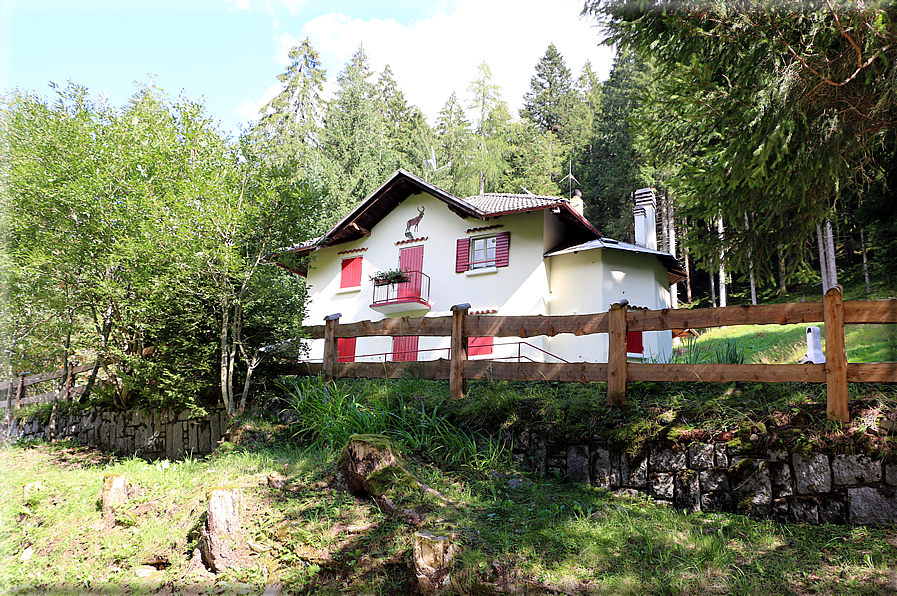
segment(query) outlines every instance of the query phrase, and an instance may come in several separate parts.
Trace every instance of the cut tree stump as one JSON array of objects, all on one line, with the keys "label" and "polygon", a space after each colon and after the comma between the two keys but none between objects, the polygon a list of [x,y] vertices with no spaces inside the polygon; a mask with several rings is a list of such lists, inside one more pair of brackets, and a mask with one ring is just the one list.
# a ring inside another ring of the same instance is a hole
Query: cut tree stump
[{"label": "cut tree stump", "polygon": [[352,435],[344,448],[340,458],[339,468],[343,471],[349,491],[355,494],[366,494],[377,499],[381,497],[397,482],[407,481],[417,486],[417,482],[413,475],[404,468],[394,453],[389,438],[382,435]]},{"label": "cut tree stump", "polygon": [[229,568],[243,568],[244,558],[242,554],[242,533],[240,515],[241,493],[239,488],[224,487],[213,489],[210,493],[206,523],[202,529],[199,541],[199,548],[202,554],[203,560],[208,568],[217,573]]},{"label": "cut tree stump", "polygon": [[429,531],[421,531],[414,534],[413,545],[414,570],[420,592],[425,595],[435,594],[448,587],[451,582],[448,571],[459,548],[456,543],[456,535],[452,533],[437,533]]},{"label": "cut tree stump", "polygon": [[112,513],[112,508],[119,505],[126,503],[130,497],[128,481],[127,477],[121,474],[105,474],[104,479],[102,493],[102,511],[104,515],[108,515]]}]

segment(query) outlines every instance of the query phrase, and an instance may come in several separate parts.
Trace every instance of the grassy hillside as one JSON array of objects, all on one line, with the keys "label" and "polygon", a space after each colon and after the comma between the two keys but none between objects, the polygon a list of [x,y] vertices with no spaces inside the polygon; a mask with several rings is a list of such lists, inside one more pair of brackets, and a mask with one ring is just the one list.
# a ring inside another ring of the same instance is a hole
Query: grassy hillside
[{"label": "grassy hillside", "polygon": [[[732,515],[680,513],[652,502],[611,496],[603,491],[553,480],[540,481],[518,476],[506,468],[498,471],[437,465],[424,453],[408,460],[414,472],[460,506],[455,510],[418,494],[394,494],[397,506],[415,509],[413,518],[385,514],[371,500],[352,497],[336,474],[333,451],[301,449],[273,428],[250,423],[243,427],[241,444],[203,461],[146,463],[137,459],[115,459],[88,449],[61,445],[16,446],[0,448],[0,467],[3,471],[0,543],[0,589],[5,593],[42,594],[259,594],[268,587],[283,594],[412,594],[411,535],[420,528],[452,528],[464,549],[451,572],[456,593],[596,594],[893,594],[897,586],[897,534],[892,530],[784,525]],[[210,487],[222,485],[241,487],[244,498],[242,517],[252,555],[247,568],[215,575],[188,569]],[[139,488],[138,495],[105,520],[96,501],[106,473],[125,473]],[[39,479],[45,487],[24,502],[22,485]],[[270,488],[265,477],[275,472],[288,478],[284,489]]]}]

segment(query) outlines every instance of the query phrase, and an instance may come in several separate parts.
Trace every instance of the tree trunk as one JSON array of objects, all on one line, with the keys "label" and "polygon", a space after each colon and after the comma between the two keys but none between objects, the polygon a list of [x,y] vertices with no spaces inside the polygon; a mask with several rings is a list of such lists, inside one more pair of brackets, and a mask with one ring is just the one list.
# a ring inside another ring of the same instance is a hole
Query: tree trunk
[{"label": "tree trunk", "polygon": [[866,290],[867,294],[872,294],[872,290],[868,265],[867,256],[865,237],[863,228],[861,228],[860,233],[861,249],[863,261],[863,267]]},{"label": "tree trunk", "polygon": [[[668,222],[669,230],[669,253],[676,258],[677,245],[676,240],[675,217],[675,211],[673,201],[669,199],[669,204],[668,208],[669,212]],[[671,293],[671,305],[673,309],[678,308],[678,283],[670,287]]]},{"label": "tree trunk", "polygon": [[832,288],[838,285],[837,273],[836,268],[835,251],[831,220],[827,219],[826,222],[826,263],[828,267],[828,277]]},{"label": "tree trunk", "polygon": [[825,242],[821,227],[817,224],[816,228],[817,234],[817,239],[821,277],[822,294],[824,295],[828,290],[832,286],[829,279],[829,272],[828,270],[825,246]]},{"label": "tree trunk", "polygon": [[[719,255],[720,260],[719,271],[719,287],[720,307],[727,307],[726,284],[726,273],[724,261],[725,253],[724,249],[721,248]],[[722,215],[718,220],[718,233],[722,247],[724,232],[724,225]]]},{"label": "tree trunk", "polygon": [[220,356],[220,377],[222,401],[229,416],[234,417],[233,400],[230,392],[231,388],[229,373],[231,369],[228,335],[230,328],[229,315],[230,317],[230,310],[226,300],[222,299],[222,316],[220,344],[221,355]]},{"label": "tree trunk", "polygon": [[255,370],[262,361],[260,349],[256,349],[251,359],[247,359],[247,369],[245,381],[238,413],[242,413],[245,409],[246,404],[250,388],[251,379]]},{"label": "tree trunk", "polygon": [[687,300],[690,304],[693,299],[692,293],[691,276],[690,264],[689,251],[686,247],[684,255],[684,261],[686,277],[686,294]]},{"label": "tree trunk", "polygon": [[777,254],[778,258],[779,280],[779,284],[778,295],[783,296],[787,294],[785,263],[784,249],[783,245],[779,244]]},{"label": "tree trunk", "polygon": [[[748,254],[749,260],[749,275],[751,298],[751,305],[757,305],[756,290],[754,271],[754,266],[752,258],[752,250],[749,246]],[[750,222],[746,211],[744,214],[746,229],[750,231]]]},{"label": "tree trunk", "polygon": [[715,308],[717,306],[716,291],[716,285],[715,276],[711,269],[708,273],[710,286],[711,298],[711,307]]}]

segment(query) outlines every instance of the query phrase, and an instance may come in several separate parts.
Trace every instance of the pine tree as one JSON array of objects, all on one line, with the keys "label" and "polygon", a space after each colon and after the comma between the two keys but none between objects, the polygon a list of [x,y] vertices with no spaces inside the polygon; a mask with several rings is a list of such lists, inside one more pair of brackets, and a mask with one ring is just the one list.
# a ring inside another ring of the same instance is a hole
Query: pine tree
[{"label": "pine tree", "polygon": [[376,189],[382,181],[380,163],[383,139],[382,122],[374,87],[369,79],[372,75],[364,49],[360,46],[337,77],[338,90],[328,104],[322,138],[322,151],[325,158],[331,162],[333,169],[330,173],[330,194],[332,215],[335,220]]},{"label": "pine tree", "polygon": [[436,122],[436,134],[439,144],[439,150],[436,154],[438,166],[450,164],[447,168],[440,171],[430,181],[459,196],[467,196],[476,192],[475,182],[472,182],[474,174],[471,165],[473,161],[473,137],[470,123],[456,93],[453,92],[440,111]]},{"label": "pine tree", "polygon": [[556,46],[552,43],[548,47],[545,54],[536,65],[536,74],[531,78],[530,89],[524,96],[524,106],[519,115],[534,122],[543,130],[564,139],[569,133],[568,124],[574,98],[572,76]]},{"label": "pine tree", "polygon": [[294,46],[289,53],[290,65],[277,78],[284,86],[283,90],[261,109],[262,117],[255,129],[255,136],[267,140],[273,149],[274,157],[279,159],[296,158],[307,168],[312,160],[311,153],[318,151],[318,136],[321,125],[320,116],[323,105],[322,94],[327,72],[321,68],[319,56],[307,38],[298,46]]}]

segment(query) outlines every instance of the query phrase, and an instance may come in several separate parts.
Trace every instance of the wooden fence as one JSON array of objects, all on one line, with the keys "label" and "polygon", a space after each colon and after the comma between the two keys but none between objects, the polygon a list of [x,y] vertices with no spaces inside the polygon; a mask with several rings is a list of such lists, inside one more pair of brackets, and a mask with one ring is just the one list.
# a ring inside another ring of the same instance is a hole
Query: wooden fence
[{"label": "wooden fence", "polygon": [[[897,383],[897,363],[847,363],[844,324],[897,324],[897,300],[843,301],[841,287],[830,289],[821,302],[813,302],[700,309],[628,310],[626,300],[612,304],[609,312],[590,315],[543,316],[513,316],[467,315],[470,304],[453,305],[451,316],[427,318],[399,318],[338,324],[339,314],[326,317],[324,325],[305,328],[309,338],[324,339],[324,358],[322,363],[300,363],[287,369],[290,374],[322,374],[327,378],[397,378],[413,365],[415,374],[426,379],[449,379],[452,397],[463,398],[467,379],[517,380],[522,381],[545,380],[573,382],[606,381],[609,404],[625,404],[628,381],[682,382],[687,381],[721,382],[734,381],[827,383],[827,413],[829,418],[848,422],[847,383]],[[655,331],[743,325],[818,323],[825,323],[825,364],[650,364],[627,362],[626,331]],[[467,359],[467,337],[515,337],[553,336],[569,333],[579,336],[600,333],[609,333],[609,357],[607,363],[567,363],[505,362]],[[413,336],[451,336],[451,359],[422,362],[360,362],[338,363],[336,338],[374,336]]]},{"label": "wooden fence", "polygon": [[69,366],[68,375],[64,383],[60,384],[58,388],[51,391],[35,395],[27,395],[27,388],[36,385],[63,378],[66,374],[66,368],[34,375],[20,374],[16,380],[4,381],[0,382],[0,396],[6,396],[5,400],[0,402],[0,408],[8,408],[14,403],[15,409],[19,409],[22,405],[52,401],[56,399],[72,399],[81,395],[86,386],[74,386],[76,375],[89,371],[93,368],[94,364],[90,363],[78,366]]}]

